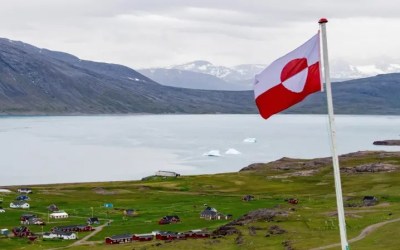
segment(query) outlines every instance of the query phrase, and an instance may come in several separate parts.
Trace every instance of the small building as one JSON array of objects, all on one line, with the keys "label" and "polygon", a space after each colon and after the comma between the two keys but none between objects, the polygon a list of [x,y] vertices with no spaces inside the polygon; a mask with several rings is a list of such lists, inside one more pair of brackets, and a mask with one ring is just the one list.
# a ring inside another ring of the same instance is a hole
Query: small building
[{"label": "small building", "polygon": [[88,225],[70,225],[66,226],[60,226],[52,228],[52,231],[63,232],[84,232],[93,231],[94,229],[92,226]]},{"label": "small building", "polygon": [[6,236],[6,238],[9,234],[9,230],[5,228],[0,230],[0,235]]},{"label": "small building", "polygon": [[255,199],[255,197],[251,195],[246,195],[242,197],[242,200],[247,202],[251,201]]},{"label": "small building", "polygon": [[111,203],[104,203],[103,207],[104,206],[106,208],[113,208],[113,204]]},{"label": "small building", "polygon": [[24,220],[20,220],[21,224],[26,225],[44,225],[46,224],[42,219],[38,218],[35,216],[36,217],[31,217]]},{"label": "small building", "polygon": [[47,232],[43,234],[43,239],[58,239],[69,240],[73,240],[77,239],[77,235],[73,232],[55,231],[51,231],[53,232]]},{"label": "small building", "polygon": [[110,237],[106,237],[105,239],[105,243],[108,244],[119,244],[128,243],[132,242],[133,238],[133,235],[131,234],[122,234],[120,235],[115,235]]},{"label": "small building", "polygon": [[59,219],[68,218],[68,213],[67,213],[64,211],[60,211],[62,210],[55,212],[54,212],[49,215],[49,217],[55,219]]},{"label": "small building", "polygon": [[153,234],[134,234],[132,237],[133,240],[138,241],[149,241],[153,240],[154,236]]},{"label": "small building", "polygon": [[29,228],[25,226],[20,226],[22,227],[17,227],[13,228],[13,231],[12,229],[13,234],[17,237],[25,237],[32,236],[33,234],[29,229]]},{"label": "small building", "polygon": [[96,217],[92,217],[87,219],[87,224],[91,225],[96,224],[100,224],[100,222],[98,218]]},{"label": "small building", "polygon": [[136,210],[134,209],[124,209],[123,212],[124,215],[127,216],[136,216],[137,214]]},{"label": "small building", "polygon": [[30,207],[29,203],[28,203],[24,201],[15,201],[10,203],[10,208],[19,208],[28,209]]},{"label": "small building", "polygon": [[31,218],[36,218],[38,217],[34,214],[22,214],[20,217],[20,221],[22,222],[30,219]]},{"label": "small building", "polygon": [[47,207],[47,208],[50,212],[54,212],[59,211],[59,208],[54,204],[52,204]]},{"label": "small building", "polygon": [[364,196],[363,199],[363,205],[366,206],[372,206],[377,204],[378,202],[378,198],[377,198],[374,196]]},{"label": "small building", "polygon": [[20,193],[30,194],[33,193],[31,189],[32,188],[19,188],[17,191]]},{"label": "small building", "polygon": [[20,196],[16,197],[16,200],[19,201],[28,201],[31,199],[26,195],[18,195]]},{"label": "small building", "polygon": [[181,175],[175,172],[169,171],[162,171],[160,170],[156,172],[155,175],[155,176],[166,177],[177,177]]},{"label": "small building", "polygon": [[186,235],[181,233],[167,231],[167,232],[160,231],[155,233],[157,234],[155,235],[156,239],[161,240],[168,240],[185,239],[186,237]]},{"label": "small building", "polygon": [[200,213],[200,218],[202,218],[208,220],[214,220],[229,219],[229,216],[223,214],[219,212],[214,208],[210,207],[208,207]]},{"label": "small building", "polygon": [[198,229],[199,230],[192,230],[184,233],[187,239],[188,238],[209,238],[211,236],[211,232],[210,234],[209,232]]},{"label": "small building", "polygon": [[170,216],[165,216],[157,223],[161,225],[166,224],[176,223],[180,222],[180,218],[176,215],[168,215]]},{"label": "small building", "polygon": [[298,202],[298,199],[294,198],[290,198],[285,200],[286,201],[290,204],[294,204],[294,205],[298,204],[299,200]]}]

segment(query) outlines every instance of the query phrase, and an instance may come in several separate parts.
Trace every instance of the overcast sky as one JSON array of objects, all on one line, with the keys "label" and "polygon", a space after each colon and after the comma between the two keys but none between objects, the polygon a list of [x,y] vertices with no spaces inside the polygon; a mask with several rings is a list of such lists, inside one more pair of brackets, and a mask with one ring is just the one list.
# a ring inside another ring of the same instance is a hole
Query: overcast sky
[{"label": "overcast sky", "polygon": [[330,58],[337,61],[343,60],[351,64],[361,65],[390,62],[398,63],[400,56],[400,3],[395,0],[334,0],[330,1],[316,0],[138,0],[0,0],[0,37],[23,41],[39,47],[71,53],[83,59],[124,64],[135,69],[179,64],[201,59],[210,61],[215,64],[229,66],[252,63],[267,64],[298,46],[317,32],[319,17],[326,17],[330,20],[327,26],[329,54]]}]

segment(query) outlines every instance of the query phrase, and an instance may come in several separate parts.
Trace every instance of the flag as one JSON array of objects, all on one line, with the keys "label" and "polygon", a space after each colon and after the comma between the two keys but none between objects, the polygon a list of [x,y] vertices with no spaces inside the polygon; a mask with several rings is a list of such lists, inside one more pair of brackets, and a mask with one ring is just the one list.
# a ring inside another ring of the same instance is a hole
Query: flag
[{"label": "flag", "polygon": [[255,76],[254,92],[256,104],[262,117],[265,119],[290,107],[301,101],[310,94],[321,90],[320,59],[319,32],[302,45],[289,53],[273,62],[259,74]]}]

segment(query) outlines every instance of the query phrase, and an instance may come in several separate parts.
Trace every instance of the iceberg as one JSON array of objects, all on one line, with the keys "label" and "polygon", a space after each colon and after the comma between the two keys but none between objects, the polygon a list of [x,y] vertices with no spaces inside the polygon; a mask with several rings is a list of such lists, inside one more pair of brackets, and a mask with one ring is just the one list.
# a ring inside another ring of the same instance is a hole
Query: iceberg
[{"label": "iceberg", "polygon": [[248,143],[255,143],[257,141],[256,138],[245,138],[243,141],[243,142]]},{"label": "iceberg", "polygon": [[221,155],[219,150],[210,150],[210,151],[203,154],[203,156],[211,156],[220,157]]},{"label": "iceberg", "polygon": [[229,148],[225,153],[225,154],[236,155],[240,154],[242,153],[237,150],[233,148]]}]

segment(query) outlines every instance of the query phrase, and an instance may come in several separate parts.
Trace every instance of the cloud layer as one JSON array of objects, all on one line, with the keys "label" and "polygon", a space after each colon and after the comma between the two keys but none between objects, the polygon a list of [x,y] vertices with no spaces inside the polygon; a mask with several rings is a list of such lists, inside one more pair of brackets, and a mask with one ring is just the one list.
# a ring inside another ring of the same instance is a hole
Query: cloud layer
[{"label": "cloud layer", "polygon": [[12,0],[0,0],[2,4],[0,11],[0,36],[29,43],[41,47],[68,52],[85,59],[118,63],[137,68],[173,65],[203,58],[214,63],[228,66],[247,63],[268,63],[304,42],[317,31],[319,17],[329,17],[328,33],[330,57],[335,60],[344,60],[354,64],[371,64],[377,61],[388,60],[395,61],[399,59],[400,48],[397,44],[399,36],[397,30],[400,26],[399,5],[394,1],[357,0],[353,1],[338,0],[334,1],[311,0],[307,1],[211,0],[59,0],[38,0],[34,1]]}]

